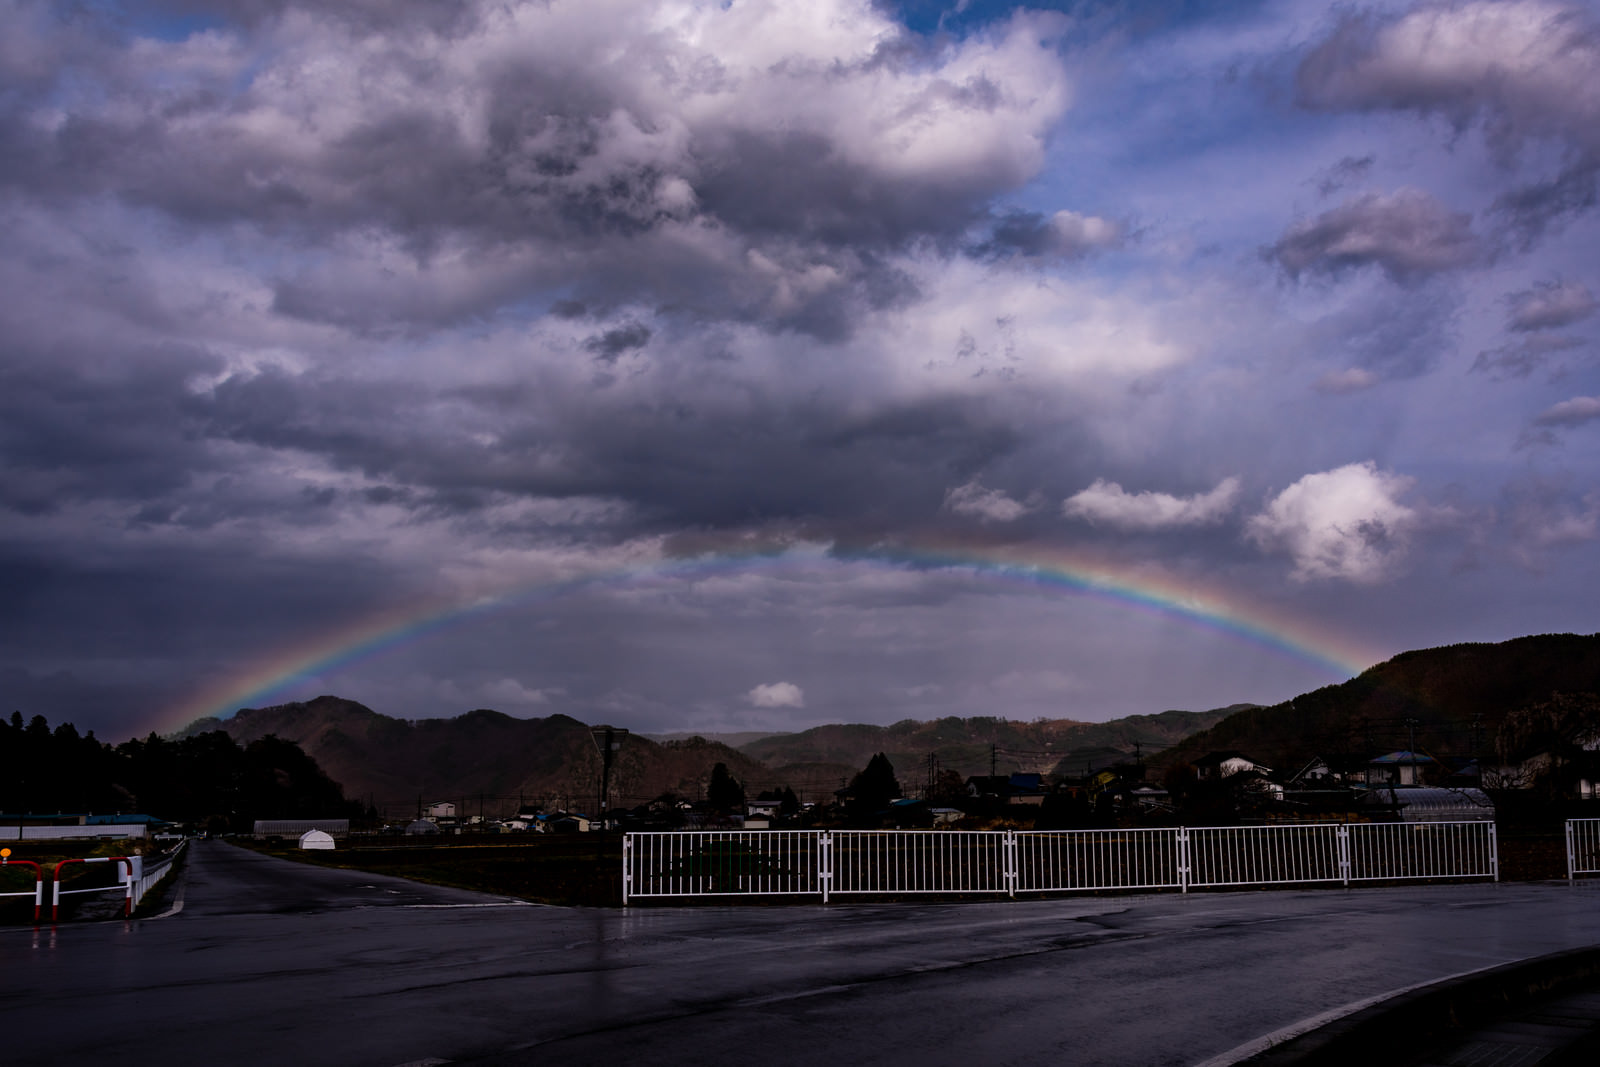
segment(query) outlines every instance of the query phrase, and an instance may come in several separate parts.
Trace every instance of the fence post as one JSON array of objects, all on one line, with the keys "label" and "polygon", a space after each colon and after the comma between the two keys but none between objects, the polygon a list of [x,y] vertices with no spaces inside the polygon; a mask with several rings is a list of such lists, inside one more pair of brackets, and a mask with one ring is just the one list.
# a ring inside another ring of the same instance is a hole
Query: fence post
[{"label": "fence post", "polygon": [[1498,883],[1499,877],[1497,826],[1494,822],[1487,823],[1490,866],[1494,881]]},{"label": "fence post", "polygon": [[1575,881],[1575,875],[1576,863],[1573,820],[1569,819],[1565,823],[1565,836],[1568,878],[1570,884]]},{"label": "fence post", "polygon": [[1181,891],[1187,893],[1190,880],[1190,861],[1189,835],[1187,827],[1179,827],[1176,839],[1176,857]]},{"label": "fence post", "polygon": [[628,906],[632,879],[632,863],[633,835],[625,832],[622,843],[622,902],[624,907]]},{"label": "fence post", "polygon": [[1017,844],[1015,830],[1006,830],[1002,848],[1003,879],[1007,889],[1008,896],[1014,899],[1018,880]]},{"label": "fence post", "polygon": [[830,832],[824,831],[819,835],[817,856],[818,870],[818,880],[822,894],[822,900],[825,905],[829,902],[831,886],[833,875],[832,836]]},{"label": "fence post", "polygon": [[1350,884],[1351,864],[1349,849],[1349,831],[1346,825],[1341,824],[1337,829],[1337,844],[1339,867],[1343,886],[1348,888]]}]

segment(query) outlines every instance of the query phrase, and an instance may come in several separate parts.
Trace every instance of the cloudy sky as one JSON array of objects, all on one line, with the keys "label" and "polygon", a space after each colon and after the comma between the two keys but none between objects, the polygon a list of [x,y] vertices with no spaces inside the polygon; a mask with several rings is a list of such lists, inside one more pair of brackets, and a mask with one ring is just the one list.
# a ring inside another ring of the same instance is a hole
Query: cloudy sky
[{"label": "cloudy sky", "polygon": [[[120,739],[207,712],[334,692],[402,717],[448,715],[483,706],[650,729],[774,729],[955,714],[1082,718],[1282,699],[1408,648],[1596,627],[1600,571],[1600,9],[1556,0],[1461,3],[985,3],[978,0],[168,0],[0,0],[0,678],[10,707]],[[1098,593],[1043,580],[1093,572]]]}]

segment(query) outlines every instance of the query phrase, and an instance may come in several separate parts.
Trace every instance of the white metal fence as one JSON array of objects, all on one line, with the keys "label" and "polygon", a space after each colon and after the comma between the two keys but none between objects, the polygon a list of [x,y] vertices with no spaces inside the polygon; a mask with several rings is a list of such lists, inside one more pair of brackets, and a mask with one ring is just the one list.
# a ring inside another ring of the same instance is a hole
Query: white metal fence
[{"label": "white metal fence", "polygon": [[761,896],[818,896],[825,902],[837,895],[1002,894],[1213,887],[1476,878],[1498,879],[1498,851],[1494,823],[1446,823],[1304,824],[1271,826],[1062,831],[705,831],[627,834],[624,838],[623,902],[641,898]]},{"label": "white metal fence", "polygon": [[187,846],[187,838],[170,851],[163,854],[134,857],[134,868],[132,873],[131,908],[137,908],[148,892],[156,886],[170,871],[173,864]]},{"label": "white metal fence", "polygon": [[1600,874],[1600,819],[1571,819],[1566,822],[1565,833],[1566,839],[1568,879],[1572,880],[1581,875]]}]

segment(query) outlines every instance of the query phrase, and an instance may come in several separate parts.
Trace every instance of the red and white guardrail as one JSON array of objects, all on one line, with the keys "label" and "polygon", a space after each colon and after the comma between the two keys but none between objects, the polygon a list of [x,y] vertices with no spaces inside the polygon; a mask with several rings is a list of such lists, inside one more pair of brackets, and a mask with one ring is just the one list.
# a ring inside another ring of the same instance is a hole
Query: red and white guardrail
[{"label": "red and white guardrail", "polygon": [[[53,892],[51,922],[57,921],[61,897],[67,895],[108,892],[112,890],[120,890],[124,897],[124,917],[131,915],[133,900],[133,865],[130,859],[124,856],[114,856],[82,859],[65,859],[56,864],[53,874]],[[125,865],[125,878],[118,885],[76,890],[62,890],[61,869],[75,863],[89,864],[106,862],[118,862]]]},{"label": "red and white guardrail", "polygon": [[0,865],[31,867],[35,874],[35,886],[31,893],[27,891],[4,893],[0,893],[0,897],[12,897],[33,895],[34,899],[34,921],[38,922],[41,914],[43,901],[43,871],[39,864],[33,861],[19,860],[14,861],[10,859],[11,853],[10,848],[2,848],[0,852]]}]

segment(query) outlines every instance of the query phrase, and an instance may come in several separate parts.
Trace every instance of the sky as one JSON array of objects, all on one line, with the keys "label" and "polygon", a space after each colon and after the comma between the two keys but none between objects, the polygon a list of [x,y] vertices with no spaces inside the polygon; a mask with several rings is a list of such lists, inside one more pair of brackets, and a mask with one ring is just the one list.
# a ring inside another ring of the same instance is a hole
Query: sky
[{"label": "sky", "polygon": [[1453,3],[994,3],[929,0],[458,0],[0,0],[0,689],[12,709],[121,739],[211,715],[334,692],[396,717],[562,713],[642,731],[778,730],[952,715],[1084,719],[1286,700],[1410,648],[1595,629],[1600,578],[1600,6],[1551,0]]}]

